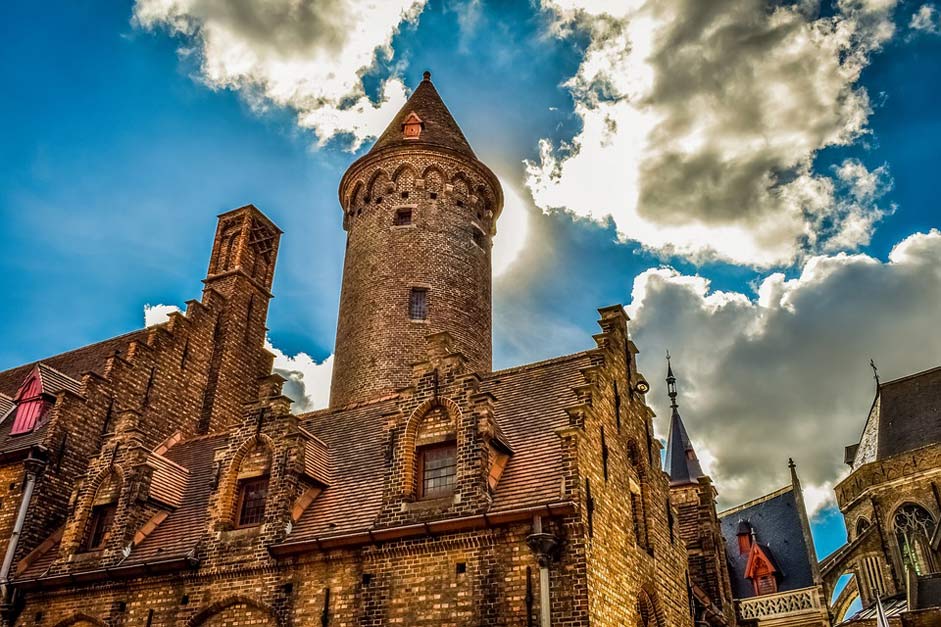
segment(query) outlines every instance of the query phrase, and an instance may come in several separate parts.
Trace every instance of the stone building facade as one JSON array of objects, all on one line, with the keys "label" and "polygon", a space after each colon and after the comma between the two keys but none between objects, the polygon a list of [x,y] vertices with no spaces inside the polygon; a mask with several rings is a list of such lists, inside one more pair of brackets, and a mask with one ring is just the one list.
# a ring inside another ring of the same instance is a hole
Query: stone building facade
[{"label": "stone building facade", "polygon": [[427,76],[370,152],[351,167],[339,187],[348,241],[330,408],[295,416],[264,345],[266,317],[281,231],[253,205],[220,215],[202,296],[168,322],[0,373],[0,536],[2,540],[2,624],[30,626],[307,626],[438,625],[693,626],[686,549],[668,476],[660,468],[661,447],[656,438],[623,307],[600,308],[599,331],[583,352],[500,371],[491,371],[491,242],[503,199],[499,182],[475,155]]},{"label": "stone building facade", "polygon": [[[847,447],[845,459],[852,472],[835,487],[837,503],[846,523],[848,542],[822,561],[821,569],[829,591],[834,592],[841,577],[850,574],[849,582],[834,599],[832,610],[835,618],[855,626],[875,625],[875,605],[878,598],[884,604],[891,625],[941,625],[941,485],[941,367],[877,384],[876,393],[859,442]],[[858,597],[864,610],[852,616],[846,616],[850,604]]]}]

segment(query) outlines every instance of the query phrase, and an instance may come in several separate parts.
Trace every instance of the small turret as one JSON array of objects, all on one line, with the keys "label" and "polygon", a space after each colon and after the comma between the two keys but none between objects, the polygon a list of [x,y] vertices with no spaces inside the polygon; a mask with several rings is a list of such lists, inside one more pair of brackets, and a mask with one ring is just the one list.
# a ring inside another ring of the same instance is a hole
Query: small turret
[{"label": "small turret", "polygon": [[705,476],[678,410],[676,382],[676,378],[673,373],[670,355],[667,351],[668,371],[666,380],[668,385],[668,394],[671,400],[672,414],[667,446],[664,471],[668,473],[671,486],[698,483],[699,478]]}]

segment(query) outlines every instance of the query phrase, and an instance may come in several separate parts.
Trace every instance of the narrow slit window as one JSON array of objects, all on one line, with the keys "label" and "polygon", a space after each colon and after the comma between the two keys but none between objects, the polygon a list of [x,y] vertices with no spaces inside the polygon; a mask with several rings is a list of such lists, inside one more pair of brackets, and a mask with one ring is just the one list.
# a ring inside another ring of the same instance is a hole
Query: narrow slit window
[{"label": "narrow slit window", "polygon": [[452,442],[450,444],[431,446],[420,449],[421,474],[421,497],[426,498],[435,498],[448,496],[453,492],[456,480],[456,446]]},{"label": "narrow slit window", "polygon": [[394,226],[406,226],[412,224],[412,210],[409,208],[405,208],[396,210],[395,215],[393,221]]},{"label": "narrow slit window", "polygon": [[412,288],[410,292],[409,307],[409,315],[411,320],[426,320],[428,316],[428,305],[427,300],[428,290],[425,288]]},{"label": "narrow slit window", "polygon": [[100,549],[104,544],[109,530],[113,522],[116,511],[116,503],[108,503],[92,507],[91,522],[85,543],[84,550],[89,551]]}]

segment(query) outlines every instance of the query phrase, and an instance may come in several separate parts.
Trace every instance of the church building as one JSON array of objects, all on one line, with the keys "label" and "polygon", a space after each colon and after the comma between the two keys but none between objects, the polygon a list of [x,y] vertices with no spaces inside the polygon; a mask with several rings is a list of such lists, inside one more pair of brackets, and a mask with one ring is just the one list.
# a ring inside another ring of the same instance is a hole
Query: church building
[{"label": "church building", "polygon": [[[161,324],[0,372],[0,529],[3,626],[304,626],[453,625],[690,627],[733,623],[728,575],[712,571],[721,543],[711,484],[687,457],[684,479],[665,474],[645,395],[650,387],[638,371],[626,313],[620,304],[599,309],[599,329],[581,352],[504,370],[492,371],[491,247],[504,199],[498,180],[472,149],[427,74],[371,150],[351,165],[338,186],[347,241],[329,408],[296,416],[265,347],[266,319],[282,231],[251,204],[220,215],[201,296]],[[692,529],[701,516],[707,531]]]}]

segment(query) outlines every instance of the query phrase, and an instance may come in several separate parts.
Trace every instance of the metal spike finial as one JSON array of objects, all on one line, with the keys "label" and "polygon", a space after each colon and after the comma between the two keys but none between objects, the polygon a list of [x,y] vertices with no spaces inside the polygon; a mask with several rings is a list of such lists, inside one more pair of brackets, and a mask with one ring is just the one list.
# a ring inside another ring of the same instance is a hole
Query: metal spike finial
[{"label": "metal spike finial", "polygon": [[873,371],[874,381],[875,379],[877,390],[880,384],[880,379],[877,365],[871,357],[870,362],[870,366]]},{"label": "metal spike finial", "polygon": [[667,350],[666,357],[668,364],[668,371],[666,381],[668,385],[668,394],[671,400],[671,408],[675,410],[678,406],[676,399],[677,397],[676,380],[672,370],[671,357],[669,350]]}]

